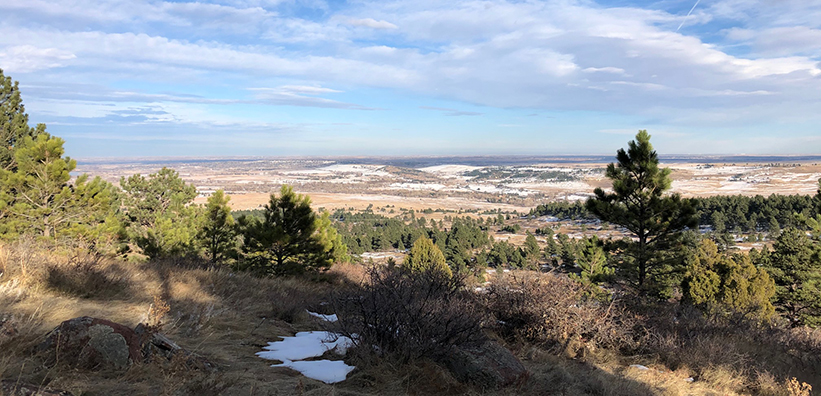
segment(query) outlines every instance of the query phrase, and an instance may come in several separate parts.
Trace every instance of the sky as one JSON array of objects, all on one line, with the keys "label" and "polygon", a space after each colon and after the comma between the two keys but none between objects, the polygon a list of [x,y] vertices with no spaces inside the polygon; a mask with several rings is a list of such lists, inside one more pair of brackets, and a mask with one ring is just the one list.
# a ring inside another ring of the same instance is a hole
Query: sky
[{"label": "sky", "polygon": [[47,124],[49,133],[65,138],[67,153],[73,157],[220,156],[352,156],[608,154],[625,145],[641,129],[647,129],[658,152],[664,154],[821,154],[821,0],[663,0],[449,1],[203,0],[198,2],[137,0],[0,0],[0,70],[18,81],[31,122]]}]

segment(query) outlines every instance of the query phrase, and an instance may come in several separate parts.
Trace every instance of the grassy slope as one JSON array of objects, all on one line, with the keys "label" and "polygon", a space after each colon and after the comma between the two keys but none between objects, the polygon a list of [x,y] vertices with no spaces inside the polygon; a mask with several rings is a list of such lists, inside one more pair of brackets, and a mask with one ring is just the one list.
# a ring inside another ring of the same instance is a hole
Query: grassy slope
[{"label": "grassy slope", "polygon": [[[450,394],[485,394],[460,384],[437,366],[425,362],[399,368],[386,363],[352,373],[347,381],[333,386],[305,378],[290,369],[268,367],[270,363],[254,356],[267,342],[302,331],[319,329],[322,325],[304,312],[306,308],[321,310],[320,302],[326,300],[333,289],[346,282],[358,282],[363,275],[361,268],[352,265],[340,266],[321,279],[262,279],[221,270],[202,270],[171,262],[133,263],[106,259],[94,264],[92,259],[69,249],[61,253],[24,244],[0,246],[0,318],[7,317],[6,328],[16,328],[16,334],[0,334],[0,379],[12,379],[71,391],[76,395],[191,394],[271,395]],[[141,364],[124,373],[78,371],[64,365],[50,368],[30,352],[46,332],[64,320],[85,315],[109,319],[132,327],[147,320],[156,296],[170,305],[163,332],[182,346],[207,357],[222,367],[220,375],[207,375],[173,365]],[[632,368],[620,357],[603,352],[573,359],[555,355],[531,346],[513,346],[533,375],[521,388],[504,390],[497,394],[635,395],[646,394],[690,395],[713,394],[733,394],[738,377],[731,373],[719,373],[714,380],[690,384],[683,380],[691,375],[685,368],[674,371],[643,371]]]}]

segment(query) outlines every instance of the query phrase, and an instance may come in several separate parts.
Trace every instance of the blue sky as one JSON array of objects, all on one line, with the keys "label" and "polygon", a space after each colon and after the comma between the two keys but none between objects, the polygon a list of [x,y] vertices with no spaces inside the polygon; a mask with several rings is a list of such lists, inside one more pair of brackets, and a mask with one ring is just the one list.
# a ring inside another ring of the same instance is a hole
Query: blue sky
[{"label": "blue sky", "polygon": [[821,154],[821,0],[680,0],[449,1],[206,0],[197,2],[136,0],[0,0],[0,68],[19,82],[31,121],[47,123],[49,132],[67,139],[67,152],[74,157],[308,155],[608,154],[625,145],[639,129],[648,129],[659,152],[666,154]]}]

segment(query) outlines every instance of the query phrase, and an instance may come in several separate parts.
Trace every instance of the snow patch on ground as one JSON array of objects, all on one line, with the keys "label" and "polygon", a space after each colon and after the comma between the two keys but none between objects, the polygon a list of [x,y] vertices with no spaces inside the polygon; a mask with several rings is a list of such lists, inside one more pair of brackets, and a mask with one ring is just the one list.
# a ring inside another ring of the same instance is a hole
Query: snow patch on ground
[{"label": "snow patch on ground", "polygon": [[445,187],[444,185],[435,183],[392,183],[388,188],[395,190],[431,190],[438,191],[444,189]]},{"label": "snow patch on ground", "polygon": [[270,367],[288,367],[300,372],[307,377],[328,383],[342,382],[355,367],[347,365],[342,361],[319,360],[309,361],[303,360],[320,356],[326,352],[332,350],[343,356],[352,344],[352,339],[325,331],[298,332],[294,337],[283,337],[283,341],[269,342],[264,351],[255,354],[263,359],[280,361],[283,363],[274,365]]},{"label": "snow patch on ground", "polygon": [[321,314],[305,310],[311,316],[316,317],[322,320],[329,322],[337,322],[338,318],[336,314],[327,315],[323,314]]},{"label": "snow patch on ground", "polygon": [[431,173],[437,173],[449,175],[458,175],[463,173],[472,171],[477,169],[481,169],[484,167],[470,166],[466,165],[448,164],[443,165],[439,165],[420,168],[418,170]]},{"label": "snow patch on ground", "polygon": [[272,365],[272,367],[287,367],[298,371],[307,377],[331,384],[345,380],[347,376],[355,367],[347,365],[342,361],[318,360],[316,361],[298,361],[288,362],[277,365]]}]

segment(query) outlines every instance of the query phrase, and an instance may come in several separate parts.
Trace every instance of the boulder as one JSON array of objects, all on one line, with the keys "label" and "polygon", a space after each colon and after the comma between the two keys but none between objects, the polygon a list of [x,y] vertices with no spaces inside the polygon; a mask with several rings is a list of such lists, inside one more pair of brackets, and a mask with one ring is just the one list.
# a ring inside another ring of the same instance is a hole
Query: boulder
[{"label": "boulder", "polygon": [[70,392],[50,389],[45,387],[28,384],[10,380],[2,380],[0,383],[0,394],[8,396],[73,396]]},{"label": "boulder", "polygon": [[87,317],[80,317],[65,321],[46,335],[46,339],[36,348],[40,352],[50,354],[51,363],[68,363],[73,367],[93,370],[106,369],[123,370],[136,363],[147,362],[166,362],[175,361],[184,363],[187,368],[210,371],[217,371],[217,366],[204,357],[184,349],[164,335],[149,327],[141,324],[133,330],[123,325],[102,319]]},{"label": "boulder", "polygon": [[65,321],[46,335],[46,339],[37,347],[38,351],[50,353],[55,363],[61,362],[68,363],[75,367],[89,369],[107,369],[122,370],[141,360],[141,352],[140,339],[134,330],[120,324],[106,320],[84,316]]},{"label": "boulder", "polygon": [[495,341],[486,341],[482,345],[457,348],[445,357],[443,363],[458,380],[485,389],[497,389],[523,383],[527,378],[529,373],[522,363],[507,349]]}]

